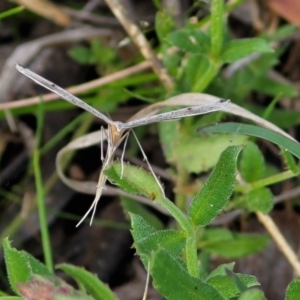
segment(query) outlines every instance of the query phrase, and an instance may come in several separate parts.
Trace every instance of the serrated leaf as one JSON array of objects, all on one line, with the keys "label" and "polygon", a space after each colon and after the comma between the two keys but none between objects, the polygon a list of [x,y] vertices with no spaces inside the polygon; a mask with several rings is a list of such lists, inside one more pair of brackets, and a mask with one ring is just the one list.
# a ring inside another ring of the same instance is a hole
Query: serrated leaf
[{"label": "serrated leaf", "polygon": [[19,251],[11,247],[9,240],[7,238],[3,240],[3,245],[5,262],[9,281],[14,292],[18,293],[17,283],[25,283],[29,280],[32,275],[38,275],[48,277],[52,277],[53,275],[42,263],[37,260],[32,256],[24,251]]},{"label": "serrated leaf", "polygon": [[196,54],[208,54],[210,46],[210,39],[208,35],[203,32],[199,30],[188,30],[184,29],[182,30],[178,30],[171,33],[167,36],[167,40],[171,45],[176,46],[184,51],[189,52]]},{"label": "serrated leaf", "polygon": [[125,191],[129,193],[143,195],[148,198],[154,201],[159,198],[164,198],[164,196],[161,188],[152,174],[148,172],[141,168],[136,167],[128,164],[123,164],[123,173],[122,170],[122,164],[118,162],[112,162],[109,166],[105,171],[106,176],[108,177],[110,181],[119,186]]},{"label": "serrated leaf", "polygon": [[234,283],[237,288],[240,292],[243,292],[247,290],[247,287],[245,283],[244,285],[244,282],[232,271],[228,269],[226,269],[226,272],[229,278],[231,278],[231,279]]},{"label": "serrated leaf", "polygon": [[245,201],[243,205],[248,211],[253,212],[259,211],[266,214],[268,213],[272,210],[274,203],[274,198],[272,192],[267,188],[260,188],[262,189],[258,189],[250,191],[245,197]]},{"label": "serrated leaf", "polygon": [[140,241],[146,237],[150,235],[155,233],[157,230],[153,227],[143,218],[139,215],[135,214],[131,213],[133,214],[130,214],[131,218],[131,226],[133,230],[132,229],[132,234],[135,241],[135,242],[139,242]]},{"label": "serrated leaf", "polygon": [[236,262],[230,262],[232,263],[227,263],[220,265],[215,269],[207,276],[207,280],[216,276],[224,275],[228,274],[226,272],[226,269],[228,269],[232,271],[233,271],[233,270],[235,263]]},{"label": "serrated leaf", "polygon": [[250,141],[249,140],[241,153],[239,161],[239,170],[244,180],[248,182],[253,182],[258,180],[262,178],[264,174],[265,170],[265,166],[264,157],[259,149],[256,144]]},{"label": "serrated leaf", "polygon": [[143,204],[136,201],[128,197],[121,197],[121,203],[126,212],[127,212],[139,215],[144,219],[152,226],[157,230],[162,228],[163,230],[164,226],[158,217],[145,208]]},{"label": "serrated leaf", "polygon": [[194,225],[200,226],[204,226],[208,224],[217,216],[228,201],[232,193],[234,187],[236,170],[236,163],[238,155],[242,148],[242,146],[230,146],[222,152],[218,162],[207,181],[202,188],[193,199],[189,208],[189,215]]},{"label": "serrated leaf", "polygon": [[244,39],[234,40],[230,41],[224,45],[224,48],[221,56],[221,60],[226,63],[231,63],[254,53],[260,53],[273,52],[273,50],[268,44],[265,40],[258,38],[250,38],[248,39]]},{"label": "serrated leaf", "polygon": [[218,291],[211,286],[195,278],[190,276],[182,266],[171,256],[167,252],[163,250],[158,251],[153,253],[150,266],[150,273],[153,278],[153,283],[155,287],[163,296],[169,300],[196,300],[194,299],[209,300],[213,299],[216,300],[225,300],[218,292]]},{"label": "serrated leaf", "polygon": [[203,237],[199,240],[197,244],[198,248],[202,249],[210,253],[226,258],[230,259],[234,259],[242,257],[253,254],[259,252],[263,250],[267,247],[269,241],[269,237],[265,235],[256,235],[233,233],[226,229],[206,229]]},{"label": "serrated leaf", "polygon": [[144,239],[134,243],[134,245],[138,251],[140,255],[149,255],[153,251],[160,249],[166,249],[170,255],[174,257],[179,256],[185,245],[185,236],[181,233],[171,229],[166,230],[161,230],[154,233],[144,238]]},{"label": "serrated leaf", "polygon": [[297,300],[299,299],[300,291],[300,279],[297,278],[290,282],[287,288],[285,295],[285,300]]},{"label": "serrated leaf", "polygon": [[58,264],[57,268],[62,270],[71,277],[75,280],[76,280],[79,285],[84,287],[92,296],[95,300],[116,300],[117,298],[107,285],[102,282],[94,275],[87,271],[83,268],[74,266],[69,264]]},{"label": "serrated leaf", "polygon": [[[238,296],[240,293],[240,291],[233,280],[229,276],[225,275],[217,275],[213,277],[212,277],[206,281],[209,284],[216,288],[218,291],[224,298],[229,299]],[[235,274],[240,281],[247,287],[249,288],[250,287],[259,285],[259,283],[256,278],[255,276],[249,275],[239,274]]]},{"label": "serrated leaf", "polygon": [[146,256],[149,256],[151,252],[155,251],[159,249],[164,249],[168,251],[168,253],[174,257],[178,256],[181,252],[185,245],[185,235],[181,232],[170,229],[166,230],[159,230],[157,231],[138,215],[131,214],[132,222],[132,233],[134,240],[134,245],[138,252],[144,259],[143,261],[146,262],[147,260]]}]

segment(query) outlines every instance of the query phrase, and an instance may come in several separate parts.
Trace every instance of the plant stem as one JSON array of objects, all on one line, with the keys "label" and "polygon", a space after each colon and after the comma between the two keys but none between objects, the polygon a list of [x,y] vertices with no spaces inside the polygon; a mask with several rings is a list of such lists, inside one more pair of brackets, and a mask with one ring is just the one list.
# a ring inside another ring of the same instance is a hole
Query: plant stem
[{"label": "plant stem", "polygon": [[45,203],[44,202],[44,193],[41,172],[39,165],[40,157],[39,150],[35,149],[33,157],[33,164],[35,179],[36,189],[37,193],[38,209],[39,219],[41,230],[41,234],[43,250],[44,255],[45,259],[45,263],[50,272],[54,271],[52,254],[51,249],[51,245],[49,235],[47,220]]},{"label": "plant stem", "polygon": [[300,263],[296,253],[293,250],[282,234],[279,229],[274,222],[271,217],[260,212],[256,212],[256,214],[259,220],[265,227],[271,235],[272,237],[276,243],[279,249],[285,256],[294,269],[296,273],[297,276],[300,276]]},{"label": "plant stem", "polygon": [[218,63],[213,61],[214,60],[210,59],[210,63],[209,67],[203,75],[201,79],[192,87],[192,92],[196,92],[199,93],[204,91],[207,86],[211,83],[214,78],[218,73],[220,69],[220,67]]},{"label": "plant stem", "polygon": [[198,263],[197,249],[196,240],[195,234],[193,232],[193,236],[189,236],[186,241],[186,260],[188,271],[190,275],[196,277],[196,278],[200,278]]},{"label": "plant stem", "polygon": [[192,233],[193,235],[193,228],[192,226],[186,217],[180,209],[172,202],[169,199],[165,198],[159,198],[155,201],[158,203],[163,206],[166,210],[170,212],[170,214],[174,217],[181,227],[187,234],[189,237]]},{"label": "plant stem", "polygon": [[195,231],[193,227],[189,221],[180,209],[172,202],[166,198],[161,198],[156,200],[157,202],[170,212],[170,214],[174,217],[186,234],[186,247],[185,245],[186,253],[186,259],[188,271],[191,276],[198,278],[200,277],[199,273],[198,262],[197,252],[196,237]]},{"label": "plant stem", "polygon": [[244,192],[244,193],[270,185],[289,179],[299,175],[300,171],[298,169],[298,173],[295,173],[290,170],[287,171],[283,172],[282,172],[279,174],[278,174],[264,178],[253,183],[244,185],[238,185],[235,187],[235,191],[237,191]]},{"label": "plant stem", "polygon": [[223,18],[224,4],[224,0],[212,0],[211,11],[211,54],[212,54],[214,58],[218,58],[222,50],[223,44]]}]

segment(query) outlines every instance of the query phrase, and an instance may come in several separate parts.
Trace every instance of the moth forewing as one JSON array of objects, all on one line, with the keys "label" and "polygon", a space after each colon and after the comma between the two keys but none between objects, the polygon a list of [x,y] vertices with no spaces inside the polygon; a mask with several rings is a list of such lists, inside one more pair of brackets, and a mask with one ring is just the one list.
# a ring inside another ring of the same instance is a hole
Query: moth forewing
[{"label": "moth forewing", "polygon": [[147,117],[145,117],[124,123],[118,122],[118,128],[128,129],[136,127],[153,123],[161,122],[165,121],[178,120],[182,118],[192,116],[204,114],[220,110],[226,107],[230,102],[230,100],[223,100],[219,100],[221,101],[196,106],[192,106],[164,113],[162,113]]},{"label": "moth forewing", "polygon": [[109,118],[89,105],[83,101],[52,82],[46,79],[32,71],[17,64],[16,65],[17,70],[35,82],[49,90],[54,93],[55,93],[65,100],[91,113],[104,121],[109,124],[113,123]]}]

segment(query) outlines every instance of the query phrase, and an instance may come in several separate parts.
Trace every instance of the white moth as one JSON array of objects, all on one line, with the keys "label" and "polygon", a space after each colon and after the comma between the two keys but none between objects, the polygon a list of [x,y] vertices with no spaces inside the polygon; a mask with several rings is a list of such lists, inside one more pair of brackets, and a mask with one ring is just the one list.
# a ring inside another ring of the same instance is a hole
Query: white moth
[{"label": "white moth", "polygon": [[[97,204],[100,198],[107,179],[104,171],[112,161],[116,150],[120,144],[125,138],[125,145],[130,131],[132,128],[153,123],[172,120],[177,120],[185,117],[203,114],[223,109],[228,105],[230,101],[221,99],[218,101],[213,103],[179,109],[164,113],[157,114],[130,121],[124,123],[119,121],[113,121],[106,116],[75,96],[53,83],[28,69],[16,64],[17,70],[35,82],[53,92],[57,94],[63,99],[91,113],[96,117],[101,119],[107,123],[108,127],[107,134],[102,126],[101,128],[101,135],[105,134],[108,144],[105,158],[103,154],[103,147],[101,147],[101,157],[103,164],[97,185],[95,198],[91,206],[76,226],[79,226],[92,210],[92,215],[90,224],[92,224]],[[141,146],[137,140],[139,146],[152,174],[153,174],[163,193],[164,193],[162,186],[154,173]],[[124,151],[120,162],[123,164],[123,159]]]}]

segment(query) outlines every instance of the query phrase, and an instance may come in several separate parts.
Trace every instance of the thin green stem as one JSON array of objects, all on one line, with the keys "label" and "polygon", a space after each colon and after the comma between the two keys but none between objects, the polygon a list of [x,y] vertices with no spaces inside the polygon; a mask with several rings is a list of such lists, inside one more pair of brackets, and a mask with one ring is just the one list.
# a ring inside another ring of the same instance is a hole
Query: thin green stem
[{"label": "thin green stem", "polygon": [[0,14],[0,20],[4,19],[5,18],[9,17],[15,14],[20,13],[23,9],[24,11],[24,7],[23,6],[20,6],[13,8],[1,13]]},{"label": "thin green stem", "polygon": [[174,217],[181,227],[186,233],[189,236],[193,234],[193,228],[189,221],[181,210],[172,202],[169,199],[165,198],[159,198],[155,201],[158,203],[163,206],[166,210],[170,212],[170,214]]},{"label": "thin green stem", "polygon": [[212,81],[218,73],[220,69],[220,67],[217,63],[210,60],[210,65],[208,69],[206,71],[201,78],[201,80],[197,81],[195,85],[192,88],[192,92],[198,92],[196,93],[203,92],[203,91]]},{"label": "thin green stem", "polygon": [[89,113],[83,113],[73,120],[68,124],[53,137],[40,149],[40,153],[42,157],[45,153],[46,153],[52,148],[56,145],[68,134],[76,129],[85,118],[87,118],[88,114]]},{"label": "thin green stem", "polygon": [[294,173],[293,171],[289,170],[266,178],[264,178],[253,183],[244,185],[236,185],[235,187],[235,191],[242,192],[248,192],[252,190],[258,189],[264,187],[283,181],[294,177],[299,175],[300,173],[299,169],[298,172],[299,173]]},{"label": "thin green stem", "polygon": [[13,218],[13,219],[5,228],[3,232],[1,232],[0,238],[1,242],[4,238],[13,236],[16,231],[21,227],[24,222],[24,218],[20,215],[22,214],[18,214],[17,216]]},{"label": "thin green stem", "polygon": [[[237,0],[234,2],[230,1],[229,3],[225,5],[224,10],[225,13],[227,13],[233,10],[234,9],[246,0]],[[208,16],[204,18],[198,22],[197,28],[202,28],[203,26],[208,24],[211,20],[211,15],[208,15]]]},{"label": "thin green stem", "polygon": [[47,217],[45,203],[44,199],[45,195],[42,176],[40,166],[40,154],[39,147],[41,143],[44,123],[44,103],[42,97],[38,106],[37,115],[37,128],[35,138],[35,148],[33,154],[33,168],[35,180],[38,209],[38,210],[41,235],[43,251],[45,259],[45,263],[48,268],[50,272],[54,272],[53,260],[52,255],[52,251],[49,234],[47,221]]},{"label": "thin green stem", "polygon": [[192,225],[181,210],[172,202],[166,198],[161,198],[156,201],[171,213],[170,214],[174,217],[186,234],[186,244],[185,248],[186,256],[186,261],[189,274],[194,277],[199,278],[199,274],[198,261],[197,253],[196,236],[195,231]]},{"label": "thin green stem", "polygon": [[223,30],[224,26],[223,22],[224,2],[224,0],[212,0],[211,11],[211,54],[212,54],[214,58],[218,58],[222,50],[223,44],[223,34],[224,36]]},{"label": "thin green stem", "polygon": [[39,150],[35,149],[33,157],[33,165],[37,195],[38,209],[39,219],[41,230],[41,234],[43,250],[44,255],[45,259],[45,263],[49,270],[52,274],[54,270],[50,239],[49,234],[47,220],[46,208],[44,200],[44,193],[42,177],[40,167],[40,157]]},{"label": "thin green stem", "polygon": [[195,234],[193,231],[193,236],[188,237],[186,241],[186,260],[188,271],[190,275],[196,277],[196,278],[200,278],[198,263],[197,249],[196,238]]}]

